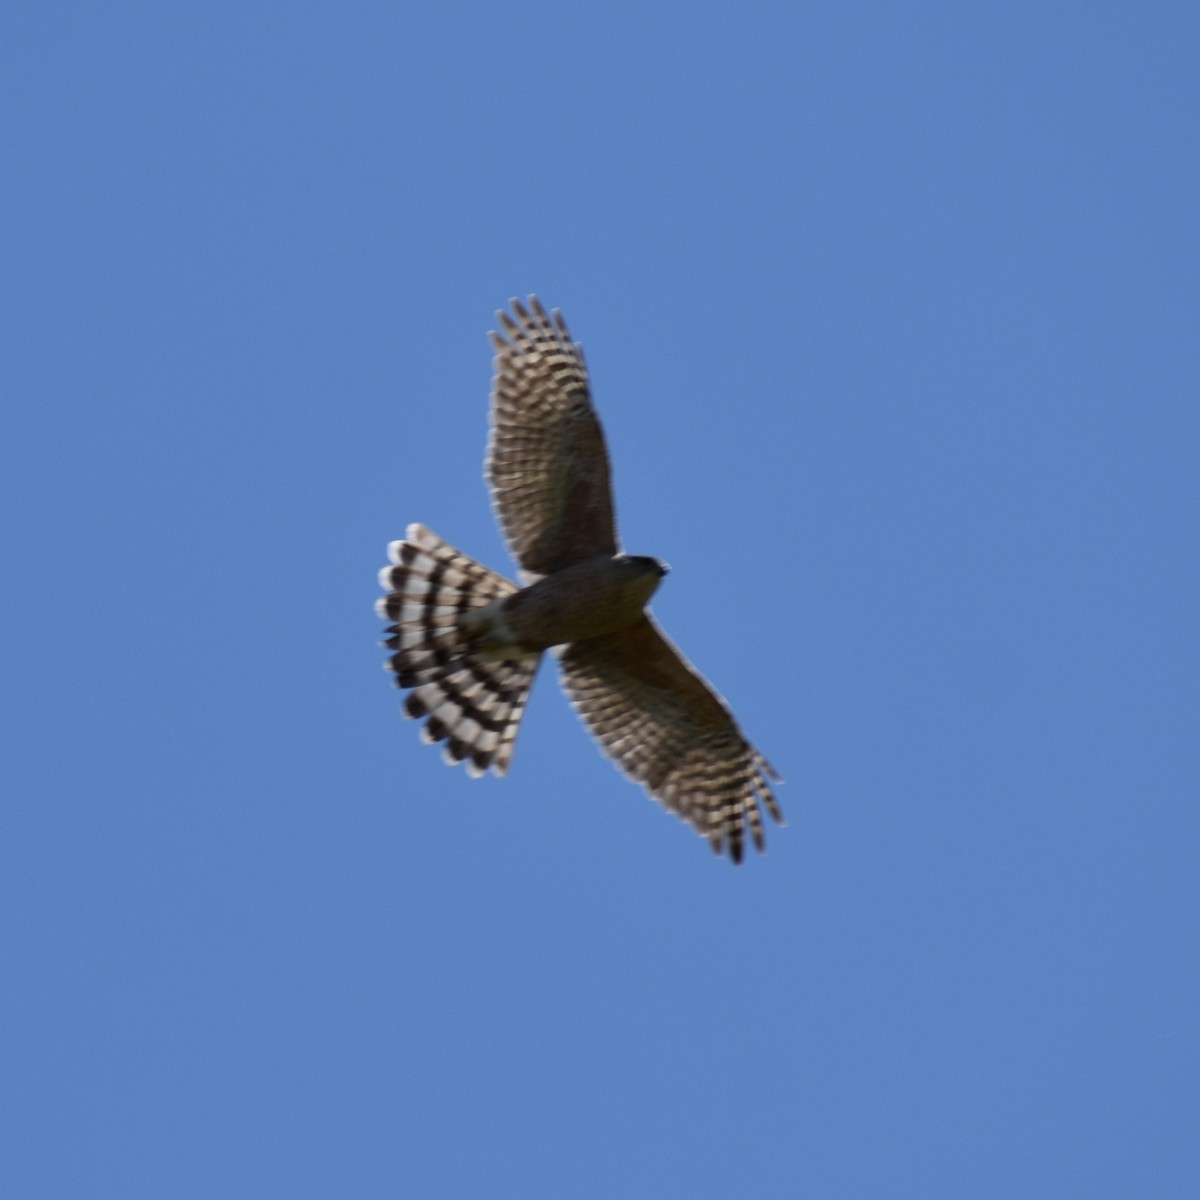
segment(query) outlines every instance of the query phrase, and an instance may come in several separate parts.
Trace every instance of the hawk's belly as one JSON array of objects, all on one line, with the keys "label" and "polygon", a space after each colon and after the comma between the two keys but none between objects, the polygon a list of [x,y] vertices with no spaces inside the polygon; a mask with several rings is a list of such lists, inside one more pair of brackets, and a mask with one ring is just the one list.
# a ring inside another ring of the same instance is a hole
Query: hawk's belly
[{"label": "hawk's belly", "polygon": [[502,601],[500,616],[520,649],[527,652],[542,650],[556,645],[585,640],[628,627],[639,620],[647,603],[660,581],[661,573],[651,573],[632,564],[627,559],[606,557],[587,560],[552,574]]}]

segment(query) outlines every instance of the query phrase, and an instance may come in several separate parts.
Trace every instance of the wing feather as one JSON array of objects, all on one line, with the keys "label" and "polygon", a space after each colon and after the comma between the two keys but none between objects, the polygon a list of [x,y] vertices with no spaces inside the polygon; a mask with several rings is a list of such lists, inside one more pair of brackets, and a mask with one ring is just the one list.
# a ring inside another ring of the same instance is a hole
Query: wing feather
[{"label": "wing feather", "polygon": [[594,555],[616,553],[617,545],[608,456],[602,428],[591,403],[588,375],[581,348],[572,342],[565,321],[557,310],[549,315],[534,295],[527,306],[512,299],[511,311],[496,314],[503,332],[490,334],[495,353],[490,415],[491,429],[485,470],[497,519],[511,551],[528,582]]},{"label": "wing feather", "polygon": [[642,784],[650,795],[693,825],[719,853],[727,849],[734,862],[741,862],[747,824],[756,847],[762,851],[765,842],[760,807],[765,807],[778,824],[786,823],[768,781],[780,778],[764,757],[744,738],[726,704],[648,617],[627,629],[568,645],[559,658],[563,687],[579,715],[605,751],[630,778]]}]

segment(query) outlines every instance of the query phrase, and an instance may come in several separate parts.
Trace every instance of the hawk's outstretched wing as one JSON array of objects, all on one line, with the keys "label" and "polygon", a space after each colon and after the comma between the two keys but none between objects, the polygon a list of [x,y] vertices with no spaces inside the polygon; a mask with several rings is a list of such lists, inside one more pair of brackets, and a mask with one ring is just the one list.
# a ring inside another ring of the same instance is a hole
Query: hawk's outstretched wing
[{"label": "hawk's outstretched wing", "polygon": [[497,517],[512,554],[529,582],[596,554],[616,554],[617,543],[608,457],[602,429],[591,403],[587,372],[580,347],[572,343],[566,324],[557,309],[551,316],[532,295],[528,309],[517,300],[511,301],[512,315],[503,310],[496,315],[504,332],[489,335],[496,352],[491,401],[491,430],[485,471]]},{"label": "hawk's outstretched wing", "polygon": [[604,750],[629,777],[643,784],[649,794],[694,826],[719,853],[727,848],[734,861],[741,861],[747,821],[754,842],[761,851],[764,841],[760,802],[780,825],[785,823],[768,781],[779,777],[764,757],[744,738],[724,703],[647,616],[627,629],[568,645],[559,657],[563,686],[576,710]]}]

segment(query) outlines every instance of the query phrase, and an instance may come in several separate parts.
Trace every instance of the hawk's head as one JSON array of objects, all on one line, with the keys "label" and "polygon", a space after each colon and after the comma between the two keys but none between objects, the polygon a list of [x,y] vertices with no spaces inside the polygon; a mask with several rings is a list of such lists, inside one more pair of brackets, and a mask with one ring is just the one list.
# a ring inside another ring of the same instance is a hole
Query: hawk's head
[{"label": "hawk's head", "polygon": [[618,560],[626,563],[639,574],[643,574],[660,580],[669,572],[669,566],[656,558],[645,556],[617,555]]},{"label": "hawk's head", "polygon": [[654,557],[617,554],[614,561],[627,579],[627,594],[636,598],[640,605],[646,604],[657,589],[661,581],[668,571],[667,565]]}]

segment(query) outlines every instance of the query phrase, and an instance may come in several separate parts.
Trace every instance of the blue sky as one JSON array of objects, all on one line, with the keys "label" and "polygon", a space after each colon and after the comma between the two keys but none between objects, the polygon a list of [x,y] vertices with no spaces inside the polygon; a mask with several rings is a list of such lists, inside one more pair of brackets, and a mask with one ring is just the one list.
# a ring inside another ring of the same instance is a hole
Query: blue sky
[{"label": "blue sky", "polygon": [[[5,520],[0,865],[3,1193],[23,1197],[1055,1197],[1200,1195],[1200,990],[1196,959],[1200,774],[1197,8],[1191,4],[390,4],[288,5],[13,4],[0,19],[4,159],[0,491]],[[472,781],[421,745],[384,673],[373,604],[386,544],[417,519],[490,565],[510,570],[481,482],[493,310],[532,290],[563,310],[586,350],[612,453],[624,543],[672,564],[654,611],[787,779],[767,853],[734,870],[603,761],[543,667],[508,779]]]}]

